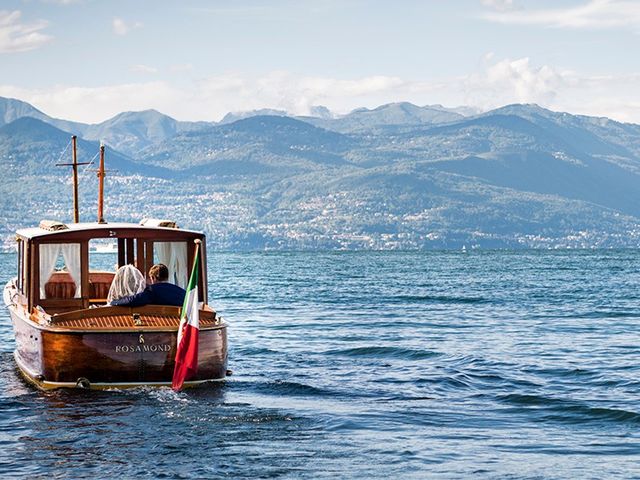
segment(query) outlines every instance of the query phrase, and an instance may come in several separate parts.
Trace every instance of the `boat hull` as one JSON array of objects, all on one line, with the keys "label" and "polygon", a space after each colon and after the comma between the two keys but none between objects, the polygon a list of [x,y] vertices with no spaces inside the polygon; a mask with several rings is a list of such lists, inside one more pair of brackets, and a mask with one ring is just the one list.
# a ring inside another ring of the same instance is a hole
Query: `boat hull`
[{"label": "boat hull", "polygon": [[[18,367],[27,380],[44,389],[71,387],[99,389],[132,387],[148,385],[171,385],[176,351],[177,329],[159,331],[141,328],[135,331],[67,331],[37,324],[29,319],[24,309],[9,307],[16,339],[15,361]],[[227,328],[225,323],[211,328],[201,329],[199,333],[198,372],[184,384],[190,386],[224,379],[227,371]]]}]

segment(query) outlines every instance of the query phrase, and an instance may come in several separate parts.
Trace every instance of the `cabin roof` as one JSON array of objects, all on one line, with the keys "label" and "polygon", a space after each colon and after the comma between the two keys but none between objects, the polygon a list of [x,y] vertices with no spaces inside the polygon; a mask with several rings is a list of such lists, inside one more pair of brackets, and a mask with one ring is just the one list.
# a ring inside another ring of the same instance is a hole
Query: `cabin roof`
[{"label": "cabin roof", "polygon": [[[135,223],[116,222],[112,223],[82,222],[84,223],[71,223],[67,224],[65,229],[54,231],[36,227],[21,229],[16,232],[20,237],[28,239],[40,239],[49,238],[53,239],[58,237],[62,240],[68,236],[76,236],[80,233],[88,238],[118,238],[122,233],[135,234],[136,231],[147,233],[151,231],[160,232],[167,232],[175,235],[175,237],[186,237],[203,236],[203,232],[167,227],[143,225]],[[109,233],[115,231],[115,235]]]}]

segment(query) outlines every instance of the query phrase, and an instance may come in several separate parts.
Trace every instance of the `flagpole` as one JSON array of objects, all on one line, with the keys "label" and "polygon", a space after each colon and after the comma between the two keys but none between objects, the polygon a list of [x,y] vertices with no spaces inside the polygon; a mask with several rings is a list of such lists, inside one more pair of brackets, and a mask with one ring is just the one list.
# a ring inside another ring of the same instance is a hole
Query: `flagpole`
[{"label": "flagpole", "polygon": [[185,381],[197,374],[198,366],[199,309],[199,282],[200,264],[199,258],[201,239],[194,240],[195,245],[192,268],[180,316],[180,323],[177,334],[175,362],[172,383],[172,388],[176,391],[181,390]]},{"label": "flagpole", "polygon": [[[203,241],[197,238],[192,242],[196,244],[196,247],[193,251],[193,265],[191,265],[191,275],[195,274],[194,273],[194,268],[196,268],[196,262],[200,256],[200,247]],[[200,275],[202,275],[202,262],[198,262],[198,270],[196,274],[196,286],[200,287]],[[198,290],[198,297],[200,296],[200,292]],[[191,278],[189,278],[189,283],[191,283]]]}]

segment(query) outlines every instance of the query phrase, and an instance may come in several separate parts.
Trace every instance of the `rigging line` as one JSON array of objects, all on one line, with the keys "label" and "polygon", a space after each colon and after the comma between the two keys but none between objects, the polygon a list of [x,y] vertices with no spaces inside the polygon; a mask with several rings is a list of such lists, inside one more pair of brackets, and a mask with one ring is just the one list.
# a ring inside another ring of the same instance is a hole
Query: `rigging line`
[{"label": "rigging line", "polygon": [[55,162],[50,162],[44,167],[48,170],[51,167],[53,163],[60,163],[61,160],[64,155],[69,148],[70,144],[71,146],[72,141],[70,138],[69,140],[63,151],[60,154],[58,158]]},{"label": "rigging line", "polygon": [[91,169],[88,167],[91,167],[98,156],[99,152],[94,155],[94,157],[83,167],[85,167],[80,173],[78,183],[79,181],[79,186],[80,185],[84,184],[80,182],[80,180],[84,180],[86,176],[87,172]]},{"label": "rigging line", "polygon": [[101,152],[98,151],[90,161],[84,167],[79,173],[78,184],[79,182],[79,193],[83,195],[88,195],[95,186],[88,182],[84,181],[87,177],[87,173],[90,171],[96,171],[90,167],[94,164],[94,162]]},{"label": "rigging line", "polygon": [[[50,161],[45,164],[42,168],[45,176],[48,173],[54,173],[50,171],[52,166],[56,164],[61,162],[60,161],[71,145],[72,140],[70,138],[66,145],[60,154],[55,162]],[[33,204],[34,193],[33,189],[29,188],[29,193],[27,196],[29,203]],[[55,157],[51,157],[52,159]]]}]

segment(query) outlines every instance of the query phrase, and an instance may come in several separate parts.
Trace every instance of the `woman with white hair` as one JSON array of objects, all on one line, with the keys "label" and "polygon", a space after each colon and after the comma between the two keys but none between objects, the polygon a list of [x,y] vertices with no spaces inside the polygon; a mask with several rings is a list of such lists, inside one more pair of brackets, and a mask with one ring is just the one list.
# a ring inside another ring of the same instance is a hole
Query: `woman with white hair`
[{"label": "woman with white hair", "polygon": [[122,266],[116,271],[107,296],[107,305],[111,305],[113,301],[140,293],[146,289],[146,283],[143,275],[135,266],[128,264]]}]

